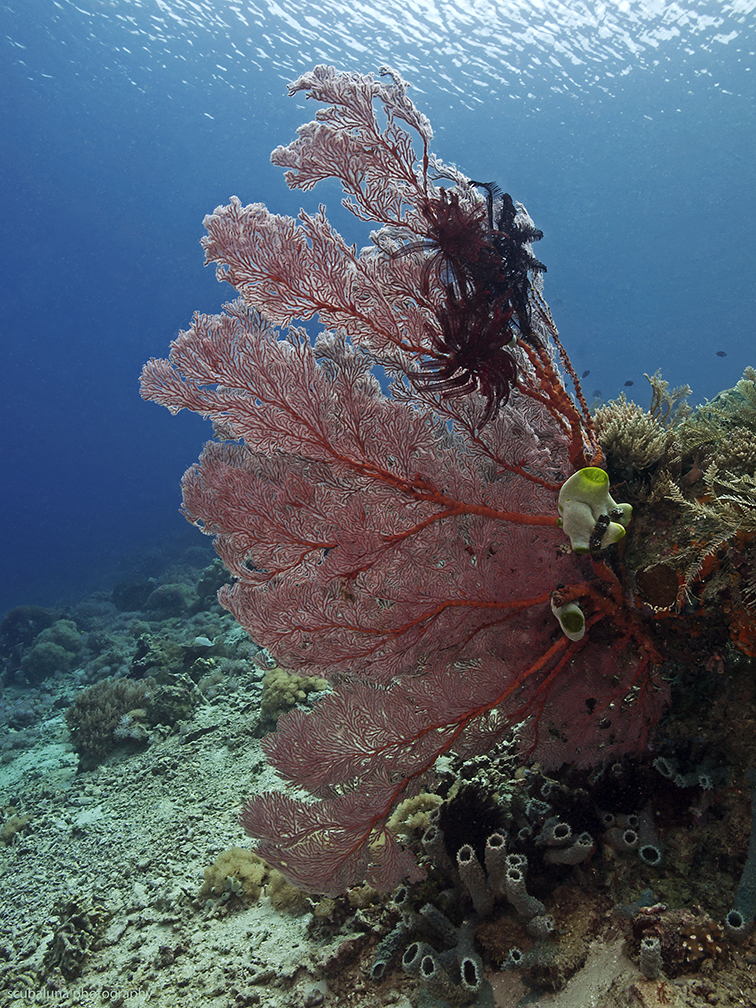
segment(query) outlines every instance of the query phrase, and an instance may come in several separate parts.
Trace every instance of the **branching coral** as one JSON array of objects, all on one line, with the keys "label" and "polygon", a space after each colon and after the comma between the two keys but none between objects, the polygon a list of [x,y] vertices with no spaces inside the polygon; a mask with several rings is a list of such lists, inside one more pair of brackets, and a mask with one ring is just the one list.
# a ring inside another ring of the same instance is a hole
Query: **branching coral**
[{"label": "branching coral", "polygon": [[[70,731],[72,741],[85,768],[91,768],[118,745],[128,737],[129,715],[137,715],[130,720],[138,722],[145,705],[149,705],[157,683],[151,678],[138,681],[127,679],[116,679],[111,677],[102,680],[78,694],[74,703],[66,712],[66,722]],[[147,735],[140,732],[136,740],[145,742]]]},{"label": "branching coral", "polygon": [[624,472],[641,472],[665,458],[674,442],[674,432],[665,426],[654,414],[635,403],[628,401],[623,392],[618,399],[598,408],[594,414],[594,421],[600,444],[606,456],[617,468],[621,462]]},{"label": "branching coral", "polygon": [[[681,451],[678,432],[680,423],[690,412],[686,399],[692,390],[686,385],[669,390],[669,384],[658,371],[653,376],[645,375],[652,388],[652,399],[648,411],[627,399],[624,393],[614,400],[595,410],[593,419],[599,441],[615,479],[632,480],[642,473],[646,479],[650,479],[652,487],[656,469],[674,466],[679,459]],[[645,489],[644,496],[653,495],[653,490]],[[653,467],[654,471],[645,473]]]}]

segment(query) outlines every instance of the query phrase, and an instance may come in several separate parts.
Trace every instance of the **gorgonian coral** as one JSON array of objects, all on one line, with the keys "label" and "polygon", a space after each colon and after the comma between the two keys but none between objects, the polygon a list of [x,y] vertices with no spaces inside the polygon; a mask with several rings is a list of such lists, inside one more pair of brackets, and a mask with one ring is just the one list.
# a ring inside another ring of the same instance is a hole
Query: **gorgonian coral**
[{"label": "gorgonian coral", "polygon": [[[310,801],[275,792],[251,798],[242,817],[262,856],[303,889],[334,894],[366,878],[383,890],[419,873],[413,856],[386,826],[393,807],[428,784],[438,757],[451,749],[463,758],[485,751],[516,726],[523,749],[552,767],[566,759],[584,765],[640,746],[667,698],[656,672],[658,656],[632,613],[597,537],[583,558],[571,551],[556,511],[560,487],[574,471],[601,461],[586,403],[565,388],[559,363],[570,369],[539,287],[540,266],[528,250],[538,234],[523,209],[490,186],[482,189],[431,155],[429,122],[408,100],[405,83],[391,71],[385,80],[319,66],[290,86],[327,105],[290,146],[272,153],[291,186],[307,189],[329,175],[342,181],[347,209],[377,227],[360,252],[330,227],[323,209],[295,220],[235,199],[206,218],[205,256],[240,295],[218,315],[198,315],[172,345],[170,360],[151,360],[143,372],[143,395],[175,411],[187,407],[214,421],[217,437],[183,478],[186,517],[210,534],[235,582],[218,596],[257,642],[265,646],[285,668],[329,678],[333,688],[309,710],[285,714],[263,748],[282,776],[310,793]],[[568,637],[553,612],[571,612],[579,606],[585,633]],[[316,317],[323,328],[314,340],[291,323]],[[374,375],[377,365],[391,378],[387,395]]]}]

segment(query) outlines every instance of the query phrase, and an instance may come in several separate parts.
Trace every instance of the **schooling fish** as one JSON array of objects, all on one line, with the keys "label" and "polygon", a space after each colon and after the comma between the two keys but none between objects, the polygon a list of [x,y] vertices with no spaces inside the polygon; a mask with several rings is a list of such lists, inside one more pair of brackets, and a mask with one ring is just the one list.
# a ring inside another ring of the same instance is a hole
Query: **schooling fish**
[{"label": "schooling fish", "polygon": [[624,385],[627,387],[634,385],[634,382],[630,380],[629,380],[624,383]]},{"label": "schooling fish", "polygon": [[590,370],[586,370],[581,374],[581,378],[585,378],[590,375]]},{"label": "schooling fish", "polygon": [[726,357],[727,353],[721,350],[716,352],[716,356],[721,357]]}]

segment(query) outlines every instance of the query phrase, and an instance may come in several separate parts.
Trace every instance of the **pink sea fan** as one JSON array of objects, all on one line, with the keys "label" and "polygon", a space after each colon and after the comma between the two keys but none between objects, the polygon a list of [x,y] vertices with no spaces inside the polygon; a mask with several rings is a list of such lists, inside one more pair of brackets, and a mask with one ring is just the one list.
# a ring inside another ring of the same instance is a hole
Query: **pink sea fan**
[{"label": "pink sea fan", "polygon": [[[437,757],[452,750],[463,758],[482,753],[516,727],[524,749],[552,767],[567,759],[582,765],[640,746],[666,700],[655,675],[656,653],[625,608],[619,581],[605,562],[571,554],[557,523],[558,487],[577,468],[600,458],[585,403],[567,395],[557,361],[569,367],[539,288],[533,285],[529,308],[534,339],[509,348],[519,378],[498,410],[472,385],[453,397],[417,379],[439,333],[450,295],[424,212],[439,175],[454,180],[456,204],[469,210],[483,199],[457,170],[440,166],[429,153],[430,126],[407,98],[405,84],[392,72],[387,82],[319,67],[291,86],[332,104],[272,159],[287,168],[288,184],[305,189],[330,174],[342,181],[352,213],[379,226],[360,253],[332,230],[323,211],[294,220],[236,200],[207,218],[206,256],[241,295],[218,315],[198,315],[173,343],[169,360],[150,360],[142,375],[143,395],[176,412],[185,407],[213,420],[217,436],[183,478],[185,515],[215,539],[216,548],[235,580],[219,597],[246,630],[286,667],[331,678],[333,688],[308,711],[289,712],[262,745],[279,774],[300,789],[299,797],[274,793],[251,798],[241,818],[261,854],[301,889],[336,894],[366,878],[381,890],[418,876],[418,866],[385,825],[396,803],[429,783]],[[581,642],[566,639],[550,610],[554,591],[560,603],[580,602],[588,630]],[[278,329],[317,316],[323,329],[313,343],[301,328]],[[377,364],[392,378],[388,395],[374,376]],[[471,226],[485,228],[484,213],[468,213]],[[384,111],[386,126],[377,124],[376,101]],[[407,125],[420,140],[417,155]]]}]

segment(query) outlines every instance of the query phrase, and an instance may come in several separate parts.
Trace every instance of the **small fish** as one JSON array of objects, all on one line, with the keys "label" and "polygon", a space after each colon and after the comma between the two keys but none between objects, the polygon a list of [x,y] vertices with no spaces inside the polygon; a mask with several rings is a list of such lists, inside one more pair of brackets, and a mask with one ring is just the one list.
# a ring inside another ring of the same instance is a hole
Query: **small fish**
[{"label": "small fish", "polygon": [[601,397],[603,391],[599,390],[594,390],[592,394],[594,396],[593,397],[597,398]]},{"label": "small fish", "polygon": [[581,377],[581,378],[585,378],[590,375],[590,370],[586,370],[582,372]]},{"label": "small fish", "polygon": [[727,353],[721,350],[716,352],[716,356],[721,357],[726,357]]},{"label": "small fish", "polygon": [[625,387],[629,387],[634,385],[634,382],[631,380],[629,380],[624,383]]}]

